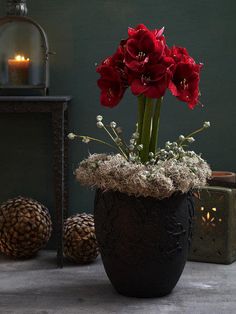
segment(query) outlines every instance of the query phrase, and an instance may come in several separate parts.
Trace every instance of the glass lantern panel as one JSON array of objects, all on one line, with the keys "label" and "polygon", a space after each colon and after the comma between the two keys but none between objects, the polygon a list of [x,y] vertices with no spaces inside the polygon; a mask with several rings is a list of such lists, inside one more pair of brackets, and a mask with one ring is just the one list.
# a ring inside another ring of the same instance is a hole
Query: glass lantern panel
[{"label": "glass lantern panel", "polygon": [[45,85],[45,42],[38,28],[33,24],[27,21],[10,20],[0,26],[0,86],[4,88],[8,87],[12,88],[17,87],[31,86],[33,87]]}]

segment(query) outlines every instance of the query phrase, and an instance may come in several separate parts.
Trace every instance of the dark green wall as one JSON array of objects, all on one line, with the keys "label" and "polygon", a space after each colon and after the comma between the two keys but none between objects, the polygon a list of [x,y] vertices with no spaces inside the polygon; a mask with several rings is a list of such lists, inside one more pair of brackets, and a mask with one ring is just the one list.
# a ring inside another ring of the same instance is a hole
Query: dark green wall
[{"label": "dark green wall", "polygon": [[[38,1],[28,1],[30,16],[36,19],[47,30],[51,49],[57,53],[51,60],[51,87],[50,91],[52,95],[72,95],[74,99],[70,111],[70,130],[85,134],[103,136],[102,132],[95,127],[95,116],[100,113],[110,120],[120,121],[128,133],[132,132],[136,117],[136,99],[128,94],[115,110],[102,109],[99,104],[99,91],[96,85],[95,63],[100,61],[114,51],[120,39],[126,37],[127,27],[143,22],[151,28],[165,26],[169,45],[175,44],[185,46],[194,57],[205,64],[202,74],[201,87],[203,108],[197,108],[193,111],[189,110],[184,103],[179,102],[168,95],[165,99],[161,123],[161,140],[174,139],[180,134],[196,128],[208,119],[213,126],[206,132],[198,137],[198,142],[192,147],[202,153],[215,170],[236,170],[235,113],[236,115],[235,97],[236,36],[235,17],[236,2],[232,0],[185,0],[181,1],[171,0],[91,0],[87,1],[77,0],[56,0]],[[0,141],[1,145],[0,162],[0,202],[17,194],[31,195],[52,207],[51,142],[49,120],[47,116],[8,116],[0,116]],[[73,170],[81,159],[87,156],[88,148],[83,144],[72,143],[70,151],[70,211],[92,211],[93,193],[84,188],[80,188],[73,178]],[[101,151],[106,148],[90,145],[89,152]],[[0,0],[0,15],[4,14],[4,1]]]}]

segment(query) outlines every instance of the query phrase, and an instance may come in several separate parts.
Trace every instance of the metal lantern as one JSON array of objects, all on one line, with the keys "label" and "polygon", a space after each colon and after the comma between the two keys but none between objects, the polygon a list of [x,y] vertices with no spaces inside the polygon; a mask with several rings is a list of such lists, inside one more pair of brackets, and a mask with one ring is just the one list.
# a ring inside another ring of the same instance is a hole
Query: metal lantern
[{"label": "metal lantern", "polygon": [[42,27],[35,21],[27,17],[27,9],[26,0],[7,0],[7,16],[0,18],[0,95],[28,95],[45,95],[48,93],[49,75],[49,66],[48,62],[49,52],[48,42],[46,34]]},{"label": "metal lantern", "polygon": [[191,249],[189,259],[195,261],[229,264],[236,260],[236,193],[235,184],[231,184],[234,188],[219,186],[210,186],[203,188],[197,192],[195,192],[195,219]]}]

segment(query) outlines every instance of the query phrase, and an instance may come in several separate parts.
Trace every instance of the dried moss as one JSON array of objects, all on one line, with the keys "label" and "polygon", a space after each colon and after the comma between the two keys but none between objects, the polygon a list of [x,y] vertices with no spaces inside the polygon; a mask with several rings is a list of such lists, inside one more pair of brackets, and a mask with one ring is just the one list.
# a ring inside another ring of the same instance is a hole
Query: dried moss
[{"label": "dried moss", "polygon": [[103,190],[111,190],[123,192],[131,195],[148,197],[149,196],[161,199],[171,196],[174,192],[180,192],[185,193],[191,189],[201,187],[206,185],[206,181],[211,175],[211,171],[209,165],[201,158],[195,154],[193,157],[185,157],[184,161],[173,158],[163,161],[159,161],[157,165],[146,165],[139,163],[134,163],[126,161],[120,154],[113,155],[99,154],[92,154],[85,160],[81,162],[75,173],[77,180],[83,185],[99,188]]}]

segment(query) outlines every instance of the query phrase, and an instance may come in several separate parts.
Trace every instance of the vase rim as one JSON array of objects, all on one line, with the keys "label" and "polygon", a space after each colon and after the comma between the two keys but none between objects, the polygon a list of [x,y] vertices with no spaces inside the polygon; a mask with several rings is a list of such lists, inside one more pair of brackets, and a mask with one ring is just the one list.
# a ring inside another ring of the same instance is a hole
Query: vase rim
[{"label": "vase rim", "polygon": [[234,172],[224,171],[212,171],[212,177],[229,177],[229,176],[231,177],[236,175]]}]

